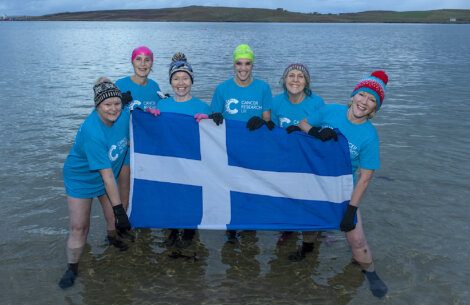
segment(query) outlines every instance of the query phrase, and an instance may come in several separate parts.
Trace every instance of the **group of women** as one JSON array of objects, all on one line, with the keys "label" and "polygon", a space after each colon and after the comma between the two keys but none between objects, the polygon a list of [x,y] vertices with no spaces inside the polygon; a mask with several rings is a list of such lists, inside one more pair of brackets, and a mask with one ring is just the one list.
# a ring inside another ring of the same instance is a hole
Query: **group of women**
[{"label": "group of women", "polygon": [[[129,232],[131,228],[126,212],[129,198],[129,112],[136,107],[158,116],[162,112],[174,112],[193,116],[198,122],[203,119],[211,119],[219,126],[225,119],[245,121],[249,130],[253,131],[264,126],[271,130],[276,127],[285,128],[288,133],[304,132],[323,141],[337,140],[336,128],[348,139],[355,184],[351,199],[340,225],[341,230],[345,232],[352,251],[353,261],[359,265],[368,281],[372,294],[382,298],[387,292],[387,287],[374,270],[371,252],[364,233],[361,214],[358,207],[375,171],[380,165],[378,136],[374,126],[369,121],[380,108],[383,102],[388,76],[383,70],[375,71],[368,77],[360,81],[353,90],[348,105],[327,104],[310,89],[310,73],[305,65],[298,63],[287,65],[281,79],[283,92],[273,98],[269,84],[253,77],[254,53],[250,46],[242,44],[235,48],[233,55],[234,76],[216,86],[210,106],[191,94],[194,77],[193,69],[183,52],[174,54],[169,69],[169,79],[174,95],[169,97],[162,94],[159,85],[149,78],[154,59],[152,51],[144,46],[134,49],[131,56],[134,75],[117,80],[115,85],[108,78],[99,78],[94,87],[95,108],[78,130],[74,144],[64,164],[64,179],[70,218],[70,231],[67,243],[68,266],[58,285],[63,288],[72,286],[78,274],[78,262],[85,244],[90,224],[91,199],[97,197],[103,209],[107,226],[107,238],[109,243],[123,250],[127,248],[125,238],[133,239]],[[301,247],[289,258],[299,260],[312,251],[317,232],[303,232],[304,239]],[[172,244],[178,243],[184,246],[191,242],[196,230],[180,230],[176,228],[171,230],[167,240]],[[237,231],[226,231],[228,242],[237,242]]]}]

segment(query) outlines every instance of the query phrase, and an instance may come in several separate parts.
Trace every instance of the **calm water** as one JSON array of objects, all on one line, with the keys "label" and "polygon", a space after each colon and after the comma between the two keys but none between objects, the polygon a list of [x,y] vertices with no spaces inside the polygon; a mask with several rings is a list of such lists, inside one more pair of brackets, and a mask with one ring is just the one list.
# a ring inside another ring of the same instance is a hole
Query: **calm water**
[{"label": "calm water", "polygon": [[[3,114],[0,124],[0,304],[358,304],[470,304],[469,282],[470,222],[470,163],[469,159],[470,99],[470,25],[292,24],[258,24],[49,22],[39,23],[1,22],[0,27],[0,103]],[[97,76],[106,75],[115,80],[131,73],[130,52],[135,46],[145,44],[154,50],[156,59],[152,76],[165,91],[169,91],[167,71],[171,55],[177,51],[185,51],[195,70],[194,95],[209,101],[216,84],[231,75],[231,52],[236,45],[243,42],[251,44],[256,54],[255,75],[270,82],[274,93],[280,92],[279,79],[285,66],[292,62],[305,62],[311,69],[314,90],[330,102],[346,103],[353,87],[361,77],[376,68],[386,69],[390,76],[389,89],[382,109],[374,121],[379,131],[382,144],[382,167],[377,173],[361,206],[365,220],[365,226],[379,273],[389,286],[389,296],[380,301],[372,297],[359,271],[349,265],[350,253],[342,232],[327,232],[316,254],[299,263],[290,263],[286,257],[299,241],[295,238],[276,248],[277,232],[258,232],[257,237],[246,234],[238,247],[224,245],[224,233],[219,231],[201,231],[199,241],[184,253],[188,258],[172,259],[163,244],[163,234],[160,230],[140,232],[136,242],[126,253],[107,247],[104,241],[104,221],[98,204],[94,205],[90,236],[82,260],[80,277],[72,289],[63,292],[56,286],[66,264],[65,247],[68,224],[68,215],[61,175],[62,164],[70,148],[77,129],[92,107],[92,85]]]}]

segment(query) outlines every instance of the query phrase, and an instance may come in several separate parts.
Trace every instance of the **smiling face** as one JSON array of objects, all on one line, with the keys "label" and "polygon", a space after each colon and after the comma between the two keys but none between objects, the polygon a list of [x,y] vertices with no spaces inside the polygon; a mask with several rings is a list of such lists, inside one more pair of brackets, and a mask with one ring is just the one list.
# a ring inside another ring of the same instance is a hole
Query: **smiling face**
[{"label": "smiling face", "polygon": [[118,118],[122,110],[122,103],[120,98],[118,97],[112,97],[107,99],[106,99],[98,105],[96,109],[97,109],[98,114],[103,123],[108,126],[112,126],[114,123]]},{"label": "smiling face", "polygon": [[147,78],[151,71],[152,66],[153,64],[152,57],[147,55],[142,54],[138,54],[132,61],[132,63],[134,70],[135,75],[141,78]]},{"label": "smiling face", "polygon": [[289,94],[296,95],[303,93],[306,85],[306,80],[304,75],[301,71],[294,69],[289,72],[284,79],[286,88]]},{"label": "smiling face", "polygon": [[171,78],[171,85],[173,90],[175,94],[175,100],[178,101],[186,100],[190,98],[190,90],[191,92],[192,83],[191,79],[188,73],[181,71],[177,71],[179,72],[174,73]]},{"label": "smiling face", "polygon": [[348,118],[353,122],[360,123],[366,121],[370,115],[376,111],[377,104],[376,99],[372,94],[362,91],[360,91],[352,97],[352,103],[348,112]]},{"label": "smiling face", "polygon": [[251,83],[253,64],[251,60],[247,59],[239,59],[234,63],[235,75],[235,79],[238,84],[243,86]]}]

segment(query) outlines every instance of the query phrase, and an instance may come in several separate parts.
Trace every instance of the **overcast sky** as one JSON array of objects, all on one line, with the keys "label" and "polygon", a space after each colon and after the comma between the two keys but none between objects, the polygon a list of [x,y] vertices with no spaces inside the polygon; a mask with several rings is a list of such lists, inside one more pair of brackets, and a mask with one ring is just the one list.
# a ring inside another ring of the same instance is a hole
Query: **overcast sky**
[{"label": "overcast sky", "polygon": [[89,11],[97,10],[118,9],[150,9],[172,7],[179,7],[192,5],[245,7],[282,8],[291,11],[329,13],[356,12],[372,10],[389,10],[398,11],[447,9],[470,9],[470,0],[367,0],[264,0],[260,1],[246,0],[198,0],[194,1],[184,0],[0,0],[0,16],[5,15],[15,16],[22,15],[41,15],[62,12]]}]

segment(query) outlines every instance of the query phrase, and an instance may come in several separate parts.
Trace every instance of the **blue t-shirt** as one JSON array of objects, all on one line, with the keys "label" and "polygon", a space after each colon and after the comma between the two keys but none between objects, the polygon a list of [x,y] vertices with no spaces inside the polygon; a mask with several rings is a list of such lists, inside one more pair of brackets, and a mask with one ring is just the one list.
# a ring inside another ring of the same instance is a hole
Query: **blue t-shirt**
[{"label": "blue t-shirt", "polygon": [[130,106],[130,110],[137,106],[145,111],[147,108],[156,109],[158,101],[162,98],[156,93],[159,92],[160,88],[158,84],[154,81],[152,79],[148,79],[146,85],[141,85],[137,84],[132,81],[130,76],[127,76],[116,81],[116,85],[121,92],[130,91],[133,99],[133,101]]},{"label": "blue t-shirt", "polygon": [[198,113],[206,114],[210,114],[210,109],[207,103],[206,103],[201,100],[194,97],[187,101],[183,102],[179,102],[175,101],[173,97],[168,97],[170,98],[163,99],[159,101],[158,108],[161,112],[170,112],[184,114],[193,116]]},{"label": "blue t-shirt", "polygon": [[123,110],[118,119],[112,126],[108,126],[103,123],[95,109],[85,120],[77,132],[74,144],[64,164],[63,172],[64,176],[64,182],[67,195],[77,198],[92,198],[100,196],[105,193],[105,187],[101,176],[98,170],[111,168],[116,179],[117,179],[123,165],[129,163],[128,157],[129,137],[129,120],[130,116],[129,111]]},{"label": "blue t-shirt", "polygon": [[324,106],[324,101],[320,96],[313,94],[313,92],[311,96],[305,96],[304,100],[301,103],[295,104],[289,101],[287,91],[274,97],[273,99],[271,111],[271,120],[278,126],[282,128],[287,128],[288,126],[295,125],[299,124],[301,120],[305,119],[317,111]]},{"label": "blue t-shirt", "polygon": [[272,95],[270,87],[266,82],[256,79],[254,79],[250,85],[246,87],[242,87],[237,84],[233,78],[218,85],[213,96],[211,106],[211,112],[221,112],[226,119],[232,119],[242,121],[248,121],[251,117],[256,116],[261,117],[263,112],[271,109]]},{"label": "blue t-shirt", "polygon": [[308,119],[309,124],[316,126],[336,128],[346,137],[349,143],[350,156],[352,164],[354,179],[356,182],[356,171],[360,168],[372,170],[376,170],[380,168],[380,163],[379,140],[377,132],[374,126],[368,120],[360,124],[355,124],[349,121],[347,117],[348,107],[344,105],[334,104],[327,104],[316,113],[312,114]]}]

